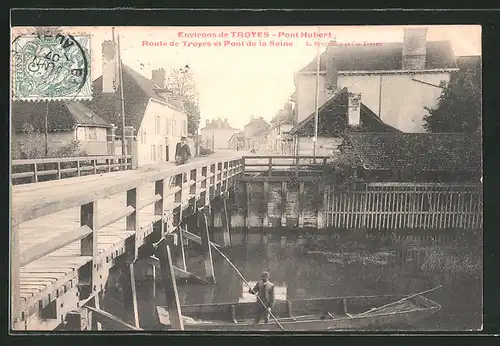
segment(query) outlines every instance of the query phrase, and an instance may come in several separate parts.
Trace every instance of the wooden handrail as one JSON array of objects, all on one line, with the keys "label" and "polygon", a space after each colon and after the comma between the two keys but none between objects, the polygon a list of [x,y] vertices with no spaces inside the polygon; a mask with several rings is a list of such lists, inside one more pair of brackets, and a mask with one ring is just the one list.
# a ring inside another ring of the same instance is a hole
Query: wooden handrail
[{"label": "wooden handrail", "polygon": [[[12,167],[30,166],[32,170],[21,172],[11,173],[11,178],[15,184],[22,178],[31,178],[33,183],[37,183],[40,176],[53,176],[57,180],[65,178],[61,175],[76,172],[76,176],[81,176],[82,171],[91,172],[94,174],[101,173],[105,171],[111,172],[115,168],[122,169],[132,169],[134,168],[132,155],[116,155],[112,156],[108,155],[92,156],[79,157],[57,158],[31,159],[12,160]],[[56,168],[40,170],[38,166],[45,164],[56,164]],[[66,168],[61,168],[61,163],[74,163],[76,167]],[[82,166],[80,162],[89,162],[91,165]],[[104,161],[104,164],[97,164]],[[119,163],[110,163],[116,161]]]},{"label": "wooden handrail", "polygon": [[[157,171],[147,172],[142,172],[138,171],[136,175],[110,181],[107,180],[105,185],[99,185],[99,180],[104,180],[106,175],[97,178],[91,188],[87,188],[73,191],[63,195],[52,190],[49,186],[42,190],[37,190],[37,199],[30,200],[25,202],[21,205],[16,205],[14,198],[12,213],[12,224],[16,225],[20,223],[71,208],[80,206],[84,204],[138,187],[146,183],[170,178],[180,174],[187,173],[194,169],[200,169],[212,165],[214,158],[208,158],[205,160],[195,161],[179,166],[168,168],[162,168]],[[217,158],[218,162],[241,160],[241,156],[228,156]],[[13,188],[13,194],[15,194],[15,185]]]},{"label": "wooden handrail", "polygon": [[20,165],[39,164],[49,163],[66,162],[87,161],[98,160],[117,159],[121,159],[125,158],[129,159],[132,158],[132,155],[113,155],[115,156],[109,155],[101,156],[97,155],[95,156],[72,157],[62,158],[54,158],[32,159],[20,159],[12,160],[12,166]]}]

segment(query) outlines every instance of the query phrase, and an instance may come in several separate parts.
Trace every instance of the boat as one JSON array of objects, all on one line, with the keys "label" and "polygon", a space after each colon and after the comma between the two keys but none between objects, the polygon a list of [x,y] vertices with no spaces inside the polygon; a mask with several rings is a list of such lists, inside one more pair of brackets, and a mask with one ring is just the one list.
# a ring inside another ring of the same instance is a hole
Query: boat
[{"label": "boat", "polygon": [[[275,319],[271,317],[268,323],[254,324],[252,320],[256,302],[185,305],[180,307],[183,316],[184,330],[194,331],[310,331],[379,330],[385,330],[399,326],[411,324],[423,320],[439,311],[442,307],[437,303],[423,296],[424,292],[411,295],[388,295],[301,299],[283,300],[278,300],[273,308],[272,313]],[[168,308],[163,306],[157,306],[159,322],[167,329],[171,329]]]}]

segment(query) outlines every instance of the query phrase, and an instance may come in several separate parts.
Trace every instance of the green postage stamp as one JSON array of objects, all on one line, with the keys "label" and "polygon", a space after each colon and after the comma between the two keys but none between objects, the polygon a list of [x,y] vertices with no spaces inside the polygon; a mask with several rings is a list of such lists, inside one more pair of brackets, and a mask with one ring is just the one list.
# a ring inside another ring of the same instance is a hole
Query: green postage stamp
[{"label": "green postage stamp", "polygon": [[90,36],[80,35],[76,36],[61,34],[56,35],[18,36],[12,43],[13,55],[12,75],[13,79],[13,99],[29,101],[64,100],[74,100],[91,99],[92,93],[90,42]]}]

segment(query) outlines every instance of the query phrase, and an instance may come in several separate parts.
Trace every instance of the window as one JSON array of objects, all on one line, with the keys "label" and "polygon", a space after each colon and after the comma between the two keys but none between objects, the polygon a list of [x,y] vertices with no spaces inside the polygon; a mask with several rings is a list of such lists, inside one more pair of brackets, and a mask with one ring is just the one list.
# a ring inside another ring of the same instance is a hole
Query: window
[{"label": "window", "polygon": [[161,145],[159,145],[158,149],[158,153],[159,161],[163,161],[163,146]]},{"label": "window", "polygon": [[152,161],[156,161],[156,145],[153,145],[152,148]]},{"label": "window", "polygon": [[92,127],[85,127],[85,139],[88,140],[97,140],[97,133],[96,128]]},{"label": "window", "polygon": [[172,133],[173,135],[177,135],[176,126],[176,119],[174,119],[176,118],[172,119]]},{"label": "window", "polygon": [[171,119],[167,118],[166,121],[166,133],[164,134],[169,135],[171,134],[171,127],[172,127],[171,123]]},{"label": "window", "polygon": [[156,115],[155,120],[155,134],[160,134],[160,116],[158,115]]}]

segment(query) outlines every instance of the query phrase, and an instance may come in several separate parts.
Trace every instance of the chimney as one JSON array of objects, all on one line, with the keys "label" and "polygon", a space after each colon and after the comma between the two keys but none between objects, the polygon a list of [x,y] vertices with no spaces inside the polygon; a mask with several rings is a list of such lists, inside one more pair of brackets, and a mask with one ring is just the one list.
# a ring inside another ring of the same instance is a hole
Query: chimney
[{"label": "chimney", "polygon": [[334,93],[337,88],[337,68],[336,59],[334,55],[335,51],[335,41],[331,41],[328,45],[325,52],[325,65],[326,73],[325,84],[326,96],[328,100]]},{"label": "chimney", "polygon": [[210,120],[208,119],[206,119],[205,124],[206,127],[208,127],[210,123]]},{"label": "chimney", "polygon": [[102,43],[102,93],[114,93],[117,88],[117,47],[115,41],[107,40]]},{"label": "chimney", "polygon": [[163,69],[157,69],[152,71],[152,79],[153,83],[157,85],[160,89],[165,89],[166,87],[166,71]]},{"label": "chimney", "polygon": [[361,98],[361,94],[359,93],[349,93],[348,106],[348,125],[351,126],[358,126],[360,123],[360,114]]},{"label": "chimney", "polygon": [[427,28],[408,28],[404,30],[403,48],[402,55],[402,70],[421,70],[425,69],[426,61],[426,52],[427,44],[426,40]]}]

